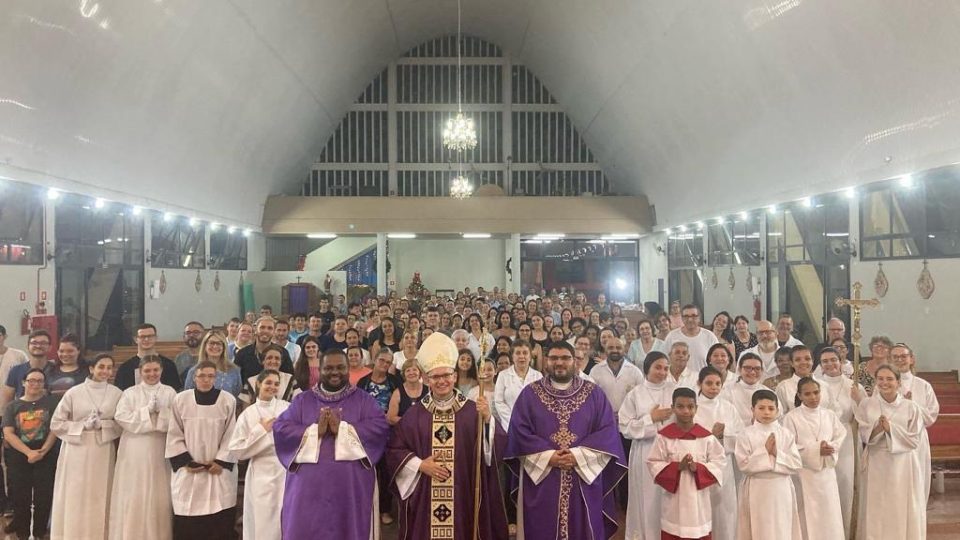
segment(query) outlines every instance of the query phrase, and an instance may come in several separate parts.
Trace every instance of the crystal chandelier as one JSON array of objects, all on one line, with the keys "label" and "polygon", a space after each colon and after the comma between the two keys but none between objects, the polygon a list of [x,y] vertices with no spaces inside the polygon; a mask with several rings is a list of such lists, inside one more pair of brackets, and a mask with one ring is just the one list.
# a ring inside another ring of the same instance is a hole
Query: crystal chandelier
[{"label": "crystal chandelier", "polygon": [[452,151],[460,152],[471,150],[477,146],[477,138],[473,119],[465,116],[462,112],[458,112],[455,116],[448,119],[442,134],[443,145],[448,149]]},{"label": "crystal chandelier", "polygon": [[451,180],[450,189],[450,196],[459,199],[464,199],[470,197],[473,192],[473,185],[462,173]]}]

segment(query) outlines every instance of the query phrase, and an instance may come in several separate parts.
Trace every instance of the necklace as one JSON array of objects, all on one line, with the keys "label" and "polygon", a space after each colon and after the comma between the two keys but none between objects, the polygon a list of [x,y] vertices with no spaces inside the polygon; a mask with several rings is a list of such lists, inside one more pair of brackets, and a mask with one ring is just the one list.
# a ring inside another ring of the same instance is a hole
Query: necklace
[{"label": "necklace", "polygon": [[100,399],[99,402],[95,401],[92,393],[90,389],[91,384],[85,384],[84,387],[87,394],[91,402],[95,405],[94,409],[98,417],[101,413],[102,405],[106,398],[106,387],[104,386],[103,390],[103,394]]}]

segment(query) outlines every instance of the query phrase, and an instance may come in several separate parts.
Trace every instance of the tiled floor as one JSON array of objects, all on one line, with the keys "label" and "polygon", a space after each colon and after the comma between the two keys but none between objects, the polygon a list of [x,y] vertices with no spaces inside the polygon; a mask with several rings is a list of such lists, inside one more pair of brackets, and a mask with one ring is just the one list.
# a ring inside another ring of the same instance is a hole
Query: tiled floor
[{"label": "tiled floor", "polygon": [[[928,506],[928,540],[955,540],[960,538],[960,478],[947,479],[944,494],[931,494]],[[397,536],[396,524],[383,527],[382,540],[395,540]],[[613,539],[618,540],[624,539],[622,529]]]}]

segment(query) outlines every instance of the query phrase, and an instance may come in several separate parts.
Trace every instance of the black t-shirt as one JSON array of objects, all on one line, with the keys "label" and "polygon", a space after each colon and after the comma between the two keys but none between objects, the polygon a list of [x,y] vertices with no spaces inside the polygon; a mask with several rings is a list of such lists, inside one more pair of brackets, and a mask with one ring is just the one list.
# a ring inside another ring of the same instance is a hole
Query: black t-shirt
[{"label": "black t-shirt", "polygon": [[71,372],[63,372],[59,366],[51,365],[45,370],[46,386],[48,393],[59,398],[71,388],[84,382],[89,375],[88,369],[84,366],[77,369]]},{"label": "black t-shirt", "polygon": [[332,324],[335,319],[336,315],[331,310],[326,312],[317,312],[323,321],[321,327],[320,331],[321,335],[326,334],[331,328]]},{"label": "black t-shirt", "polygon": [[51,419],[58,402],[58,398],[50,395],[46,395],[35,401],[27,401],[19,397],[8,404],[4,412],[2,426],[14,428],[16,434],[27,447],[34,450],[41,448],[49,434]]},{"label": "black t-shirt", "polygon": [[[256,344],[252,344],[240,349],[236,352],[234,362],[241,370],[241,375],[242,381],[247,381],[250,377],[258,375],[263,369],[261,355],[256,348]],[[280,371],[291,374],[293,374],[293,363],[286,349],[281,347],[281,364]]]}]

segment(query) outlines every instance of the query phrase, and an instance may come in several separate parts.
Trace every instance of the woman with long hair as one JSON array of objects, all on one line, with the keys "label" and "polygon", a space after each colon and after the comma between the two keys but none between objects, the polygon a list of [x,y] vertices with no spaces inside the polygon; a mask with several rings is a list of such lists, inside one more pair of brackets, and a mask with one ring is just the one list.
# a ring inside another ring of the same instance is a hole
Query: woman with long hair
[{"label": "woman with long hair", "polygon": [[[214,388],[230,393],[235,397],[239,396],[243,386],[240,369],[226,358],[226,339],[219,331],[211,330],[206,333],[201,343],[198,358],[198,364],[204,361],[209,361],[215,364],[217,368],[216,377],[214,384]],[[189,390],[195,388],[194,376],[196,369],[196,365],[190,367],[185,376],[184,390]]]},{"label": "woman with long hair", "polygon": [[532,339],[533,334],[533,330],[530,323],[525,322],[518,325],[517,341],[521,340],[531,344],[531,363],[534,368],[538,370],[540,369],[543,352],[543,347],[546,343],[546,341],[537,341]]},{"label": "woman with long hair", "polygon": [[274,422],[289,406],[289,402],[280,398],[279,394],[282,390],[281,373],[275,369],[268,368],[265,361],[264,370],[254,378],[255,403],[244,410],[237,420],[229,448],[240,459],[249,459],[244,485],[243,508],[243,540],[281,540],[280,516],[283,499],[286,471],[277,458],[272,431]]},{"label": "woman with long hair", "polygon": [[[288,402],[300,391],[292,374],[280,372],[283,348],[275,344],[271,344],[262,351],[262,365],[264,370],[271,370],[279,372],[279,382],[277,387],[276,398]],[[255,403],[258,398],[258,385],[260,381],[256,375],[248,378],[244,383],[243,390],[238,399],[244,408]]]},{"label": "woman with long hair", "polygon": [[711,323],[710,329],[714,334],[719,342],[725,344],[733,342],[733,337],[732,319],[728,312],[724,311],[721,311],[716,314]]},{"label": "woman with long hair", "polygon": [[398,352],[394,353],[393,364],[391,368],[391,373],[402,373],[402,367],[407,361],[416,359],[419,344],[418,341],[419,337],[417,333],[412,331],[405,331],[402,336],[401,341],[402,348]]},{"label": "woman with long hair", "polygon": [[516,338],[516,323],[512,314],[508,311],[502,311],[497,316],[497,329],[492,333],[496,338],[505,337],[512,339]]},{"label": "woman with long hair", "polygon": [[567,335],[571,332],[570,323],[574,317],[573,312],[570,308],[564,308],[560,313],[561,321],[560,319],[559,325],[563,330],[564,334]]},{"label": "woman with long hair", "polygon": [[477,364],[473,353],[468,349],[459,350],[456,373],[457,377],[456,384],[459,391],[465,395],[474,387],[478,384]]},{"label": "woman with long hair", "polygon": [[53,495],[51,538],[107,538],[108,530],[110,501],[116,453],[114,442],[122,433],[122,428],[114,419],[117,405],[122,395],[121,390],[108,382],[114,374],[114,360],[109,354],[99,354],[92,365],[90,378],[66,392],[53,413],[50,427],[52,432],[63,441],[58,459]]},{"label": "woman with long hair", "polygon": [[294,376],[298,388],[302,390],[312,389],[319,382],[320,364],[320,348],[318,339],[313,336],[306,336],[303,340],[301,349],[301,353],[294,366]]},{"label": "woman with long hair", "polygon": [[531,331],[530,335],[525,337],[521,336],[521,338],[536,344],[542,347],[547,343],[549,337],[548,334],[549,329],[545,326],[545,318],[538,314],[532,314],[529,324]]},{"label": "woman with long hair", "polygon": [[45,371],[46,383],[48,393],[58,398],[71,388],[84,382],[89,376],[89,371],[81,360],[81,352],[79,338],[74,334],[67,334],[60,339],[56,360],[54,364],[47,367]]},{"label": "woman with long hair", "polygon": [[370,354],[372,358],[376,357],[381,349],[386,348],[395,353],[401,349],[401,342],[402,332],[398,333],[394,320],[390,317],[385,317],[380,320],[379,332],[377,337],[371,345],[370,350]]},{"label": "woman with long hair", "polygon": [[480,356],[486,356],[493,350],[495,343],[495,339],[491,334],[487,332],[482,319],[478,314],[472,313],[467,318],[464,324],[465,329],[470,333],[470,343],[475,349],[480,351]]}]

